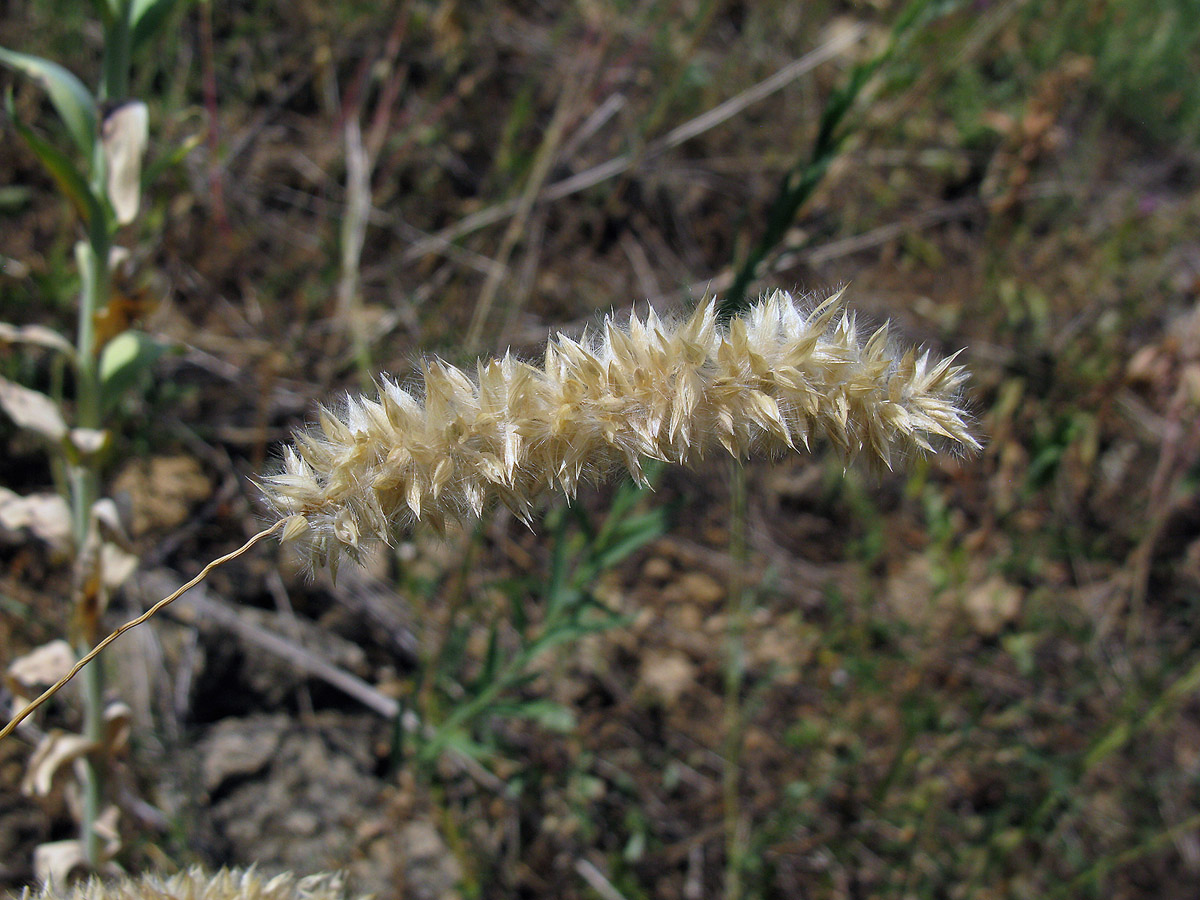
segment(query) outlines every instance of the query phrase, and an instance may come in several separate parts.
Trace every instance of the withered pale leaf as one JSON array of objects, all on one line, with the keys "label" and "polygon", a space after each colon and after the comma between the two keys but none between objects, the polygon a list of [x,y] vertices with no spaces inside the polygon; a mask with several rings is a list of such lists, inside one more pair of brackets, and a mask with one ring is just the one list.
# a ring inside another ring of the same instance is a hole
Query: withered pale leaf
[{"label": "withered pale leaf", "polygon": [[118,224],[127,225],[136,218],[140,201],[142,160],[148,139],[148,110],[146,104],[139,101],[130,101],[116,108],[104,118],[101,134],[106,162],[108,196],[115,212]]},{"label": "withered pale leaf", "polygon": [[105,497],[98,500],[93,504],[92,515],[95,521],[103,526],[127,544],[130,543],[125,535],[125,531],[117,505],[113,499]]},{"label": "withered pale leaf", "polygon": [[14,660],[7,669],[6,676],[11,688],[16,692],[25,696],[30,696],[53,684],[66,675],[76,662],[76,656],[67,640],[56,639]]},{"label": "withered pale leaf", "polygon": [[22,781],[22,792],[28,795],[43,797],[49,794],[53,786],[54,777],[59,769],[91,751],[95,745],[81,735],[57,729],[53,729],[44,735],[28,762],[26,773]]},{"label": "withered pale leaf", "polygon": [[53,441],[60,441],[67,432],[67,426],[58,405],[48,396],[0,377],[0,406],[18,426],[34,431]]},{"label": "withered pale leaf", "polygon": [[56,884],[67,884],[73,875],[86,868],[86,858],[82,844],[77,838],[41,844],[34,849],[34,870],[36,878],[44,885],[52,882]]},{"label": "withered pale leaf", "polygon": [[110,437],[110,432],[102,429],[78,428],[73,428],[70,432],[71,443],[84,455],[94,455],[104,448]]},{"label": "withered pale leaf", "polygon": [[110,804],[103,810],[94,823],[95,831],[105,842],[102,855],[105,860],[111,860],[119,851],[122,846],[119,833],[120,809],[115,805]]},{"label": "withered pale leaf", "polygon": [[[78,838],[41,844],[34,851],[34,874],[43,886],[69,885],[73,877],[87,872],[88,868],[84,848]],[[126,874],[111,861],[122,848],[117,829],[119,810],[110,804],[100,815],[94,824],[96,832],[105,842],[101,850],[102,867],[97,874],[109,878],[117,878]],[[156,896],[176,896],[172,893],[150,890],[146,894]],[[55,891],[44,891],[53,896]],[[188,892],[183,892],[187,896],[194,896]],[[90,894],[91,888],[85,893]]]},{"label": "withered pale leaf", "polygon": [[132,710],[126,703],[115,701],[108,704],[104,710],[105,736],[105,748],[107,753],[112,754],[118,753],[124,750],[128,744],[131,728]]},{"label": "withered pale leaf", "polygon": [[74,348],[66,338],[49,328],[36,324],[20,326],[0,322],[0,341],[11,343],[21,343],[30,344],[56,350],[68,355],[74,355]]},{"label": "withered pale leaf", "polygon": [[114,591],[122,585],[137,569],[140,559],[135,555],[110,542],[104,542],[101,547],[101,574],[104,585],[109,591]]},{"label": "withered pale leaf", "polygon": [[71,513],[68,503],[57,494],[41,493],[22,496],[0,486],[0,528],[12,531],[27,529],[39,538],[56,547],[68,546],[72,536]]}]

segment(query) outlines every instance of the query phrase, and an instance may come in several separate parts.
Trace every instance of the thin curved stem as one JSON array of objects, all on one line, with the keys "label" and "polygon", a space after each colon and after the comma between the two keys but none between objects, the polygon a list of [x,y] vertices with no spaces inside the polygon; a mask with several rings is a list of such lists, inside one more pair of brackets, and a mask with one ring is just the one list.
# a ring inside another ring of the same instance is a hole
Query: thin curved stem
[{"label": "thin curved stem", "polygon": [[168,605],[204,580],[212,570],[242,555],[260,541],[283,528],[288,521],[285,517],[268,528],[256,534],[238,549],[208,563],[201,572],[169,596],[159,601],[144,613],[117,628],[77,662],[67,674],[19,712],[0,731],[0,740],[6,738],[26,718],[52,697],[68,683],[105,648],[127,631],[147,621]]}]

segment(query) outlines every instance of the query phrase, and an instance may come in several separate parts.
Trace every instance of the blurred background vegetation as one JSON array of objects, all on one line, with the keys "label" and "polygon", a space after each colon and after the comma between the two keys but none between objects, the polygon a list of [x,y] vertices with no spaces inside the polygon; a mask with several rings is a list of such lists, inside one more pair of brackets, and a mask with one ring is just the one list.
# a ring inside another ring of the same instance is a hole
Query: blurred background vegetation
[{"label": "blurred background vegetation", "polygon": [[[815,457],[657,473],[653,493],[614,483],[548,508],[534,530],[500,513],[446,537],[418,532],[364,569],[308,579],[272,548],[240,560],[164,621],[132,633],[107,659],[110,690],[133,708],[132,746],[112,767],[127,869],[258,862],[265,870],[339,868],[380,897],[1188,898],[1200,881],[1200,701],[1200,18],[1188,0],[979,0],[968,2],[654,0],[179,3],[134,66],[130,94],[149,104],[150,138],[141,215],[117,235],[129,252],[98,326],[103,338],[134,327],[162,350],[113,411],[104,491],[122,506],[141,568],[109,610],[114,625],[258,528],[252,477],[320,399],[363,387],[378,370],[409,378],[421,353],[460,363],[508,348],[532,358],[549,331],[578,332],[610,311],[685,312],[706,293],[784,288],[821,295],[847,282],[850,306],[940,353],[965,348],[982,455],[920,460],[878,479]],[[79,222],[9,121],[0,148],[0,319],[72,332],[80,283],[72,255]],[[0,530],[0,658],[6,662],[68,631],[70,565],[26,532]],[[18,793],[31,748],[28,738],[0,744],[0,877],[9,888],[29,882],[34,846],[74,833],[66,784],[35,801]],[[3,0],[0,45],[55,60],[94,85],[105,48],[92,6],[71,0]],[[54,482],[41,448],[6,420],[0,422],[3,487],[24,494]],[[46,355],[16,344],[0,347],[0,376],[72,401],[72,384]],[[1,72],[15,115],[49,141],[62,136],[37,85]],[[78,700],[66,696],[37,727],[77,722]]]}]

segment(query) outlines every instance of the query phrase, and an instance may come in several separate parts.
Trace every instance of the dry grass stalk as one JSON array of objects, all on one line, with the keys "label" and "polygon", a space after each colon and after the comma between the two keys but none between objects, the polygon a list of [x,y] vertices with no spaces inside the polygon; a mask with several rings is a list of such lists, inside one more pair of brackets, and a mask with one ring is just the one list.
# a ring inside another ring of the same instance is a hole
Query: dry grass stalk
[{"label": "dry grass stalk", "polygon": [[863,338],[852,315],[840,308],[840,291],[808,313],[788,294],[777,291],[723,327],[709,302],[678,326],[667,325],[652,313],[621,328],[608,319],[597,334],[577,341],[560,335],[549,342],[541,368],[506,356],[478,364],[475,378],[440,360],[425,361],[423,398],[383,379],[376,399],[353,395],[339,414],[321,408],[318,428],[298,433],[285,451],[283,471],[262,480],[264,495],[277,516],[289,519],[282,538],[303,548],[314,566],[330,565],[419,521],[441,529],[447,522],[479,513],[494,498],[528,521],[537,495],[557,488],[572,497],[580,484],[621,465],[640,480],[644,458],[688,465],[721,448],[739,458],[755,453],[779,454],[825,441],[848,463],[861,455],[873,465],[891,467],[895,457],[945,446],[977,450],[958,396],[967,374],[950,359],[934,362],[927,353],[897,352],[890,343],[886,326]]}]

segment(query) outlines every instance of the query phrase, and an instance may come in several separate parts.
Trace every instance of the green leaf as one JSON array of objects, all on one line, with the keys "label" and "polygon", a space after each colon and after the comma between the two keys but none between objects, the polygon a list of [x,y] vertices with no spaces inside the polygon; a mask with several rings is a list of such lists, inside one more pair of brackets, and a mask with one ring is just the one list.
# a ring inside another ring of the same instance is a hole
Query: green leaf
[{"label": "green leaf", "polygon": [[133,0],[132,14],[131,18],[133,31],[132,38],[132,50],[136,53],[140,47],[163,30],[169,16],[177,4],[178,0]]},{"label": "green leaf", "polygon": [[99,373],[103,403],[110,410],[120,398],[161,356],[165,348],[146,334],[135,331],[124,331],[105,345],[99,360]]},{"label": "green leaf", "polygon": [[613,526],[623,520],[624,516],[644,497],[650,493],[665,464],[653,459],[644,461],[643,470],[647,486],[642,486],[631,480],[624,481],[615,494],[609,507],[608,514],[600,532],[602,538],[606,536]]},{"label": "green leaf", "polygon": [[603,633],[623,623],[627,619],[614,617],[615,618],[591,621],[579,621],[565,625],[546,635],[544,639],[538,642],[539,652],[544,652],[567,643],[571,643],[590,635]]},{"label": "green leaf", "polygon": [[[563,611],[568,610],[578,604],[582,596],[580,591],[575,587],[564,584],[559,584],[546,594],[545,615],[546,620],[552,620],[558,617]],[[586,578],[580,578],[573,573],[572,583],[591,581]]]},{"label": "green leaf", "polygon": [[499,629],[493,624],[490,629],[488,645],[484,661],[479,676],[476,681],[477,689],[482,690],[493,682],[499,669],[500,660]]},{"label": "green leaf", "polygon": [[645,514],[627,519],[610,535],[608,544],[595,548],[591,562],[598,573],[614,566],[629,555],[662,535],[665,530],[665,516],[662,510],[654,510]]},{"label": "green leaf", "polygon": [[[496,694],[506,694],[517,693],[530,686],[541,677],[541,673],[537,671],[520,671],[505,673],[501,690],[494,692]],[[482,715],[488,715],[497,704],[506,702],[500,699],[494,699],[485,706],[480,707],[471,718],[475,719]],[[522,666],[526,666],[541,653],[540,644],[535,642],[526,653],[526,658]]]},{"label": "green leaf", "polygon": [[97,132],[98,115],[94,99],[82,82],[66,69],[54,62],[34,56],[0,48],[0,63],[21,72],[36,81],[46,92],[75,143],[86,159],[91,160]]},{"label": "green leaf", "polygon": [[494,690],[500,676],[500,672],[504,661],[500,644],[500,629],[494,624],[489,627],[488,645],[478,673],[469,680],[461,680],[461,686],[470,696],[478,698],[488,692]]},{"label": "green leaf", "polygon": [[559,703],[546,699],[533,699],[532,700],[495,704],[490,713],[494,715],[515,718],[523,718],[534,722],[551,731],[565,733],[573,731],[576,725],[576,717],[571,710]]},{"label": "green leaf", "polygon": [[440,754],[443,749],[448,749],[468,758],[476,760],[485,760],[490,754],[489,749],[482,744],[474,740],[463,728],[454,727],[449,729],[439,730],[429,742],[422,747],[419,753],[419,758],[426,763],[432,762]]},{"label": "green leaf", "polygon": [[11,92],[7,99],[7,106],[15,128],[52,177],[62,194],[71,201],[90,228],[96,222],[102,220],[104,213],[102,204],[91,191],[84,176],[67,156],[37,135],[17,119],[13,113]]}]

